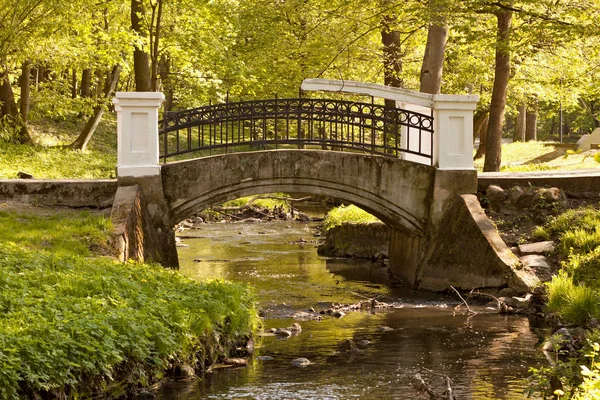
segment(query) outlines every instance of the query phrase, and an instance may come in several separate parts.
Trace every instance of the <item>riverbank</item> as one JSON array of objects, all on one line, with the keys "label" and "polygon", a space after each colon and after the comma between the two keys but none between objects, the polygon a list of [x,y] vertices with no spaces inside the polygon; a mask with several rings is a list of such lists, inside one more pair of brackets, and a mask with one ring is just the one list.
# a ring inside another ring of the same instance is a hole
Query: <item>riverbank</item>
[{"label": "riverbank", "polygon": [[110,256],[110,249],[107,244],[110,228],[107,218],[102,213],[52,209],[19,210],[3,205],[0,209],[0,289],[0,398],[83,398],[101,395],[115,397],[139,391],[189,366],[194,371],[200,372],[213,362],[231,355],[237,346],[246,343],[260,325],[253,296],[247,285],[217,280],[198,282],[156,265],[115,262]]}]

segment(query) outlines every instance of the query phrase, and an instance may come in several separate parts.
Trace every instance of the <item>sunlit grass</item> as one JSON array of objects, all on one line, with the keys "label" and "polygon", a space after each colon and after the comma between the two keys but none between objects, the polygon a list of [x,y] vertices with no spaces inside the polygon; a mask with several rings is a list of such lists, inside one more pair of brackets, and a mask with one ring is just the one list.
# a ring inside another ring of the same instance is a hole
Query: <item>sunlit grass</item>
[{"label": "sunlit grass", "polygon": [[[565,157],[567,150],[566,148],[558,147],[550,143],[534,141],[528,142],[515,142],[502,145],[502,155],[501,172],[533,172],[538,171],[561,170],[587,169],[600,168],[600,164],[594,160],[594,155],[598,153],[598,149],[576,154],[569,154]],[[484,157],[474,161],[475,168],[482,172],[483,169]]]},{"label": "sunlit grass", "polygon": [[336,226],[342,225],[344,223],[368,223],[381,222],[378,218],[354,205],[345,206],[344,205],[331,209],[327,214],[323,222],[323,226],[326,231]]},{"label": "sunlit grass", "polygon": [[29,129],[36,145],[19,145],[0,142],[0,179],[16,179],[18,172],[25,172],[31,174],[37,179],[51,179],[70,178],[85,179],[114,178],[117,161],[116,136],[116,122],[114,116],[107,113],[91,140],[87,151],[83,152],[62,147],[74,141],[86,122],[82,119],[74,119],[57,122],[43,121],[39,123],[32,123]]}]

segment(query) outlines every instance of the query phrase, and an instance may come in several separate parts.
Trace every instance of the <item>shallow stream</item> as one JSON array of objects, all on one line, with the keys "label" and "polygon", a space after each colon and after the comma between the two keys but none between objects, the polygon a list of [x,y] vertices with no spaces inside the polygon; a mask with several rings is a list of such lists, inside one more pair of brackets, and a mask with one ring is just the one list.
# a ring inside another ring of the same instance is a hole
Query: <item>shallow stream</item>
[{"label": "shallow stream", "polygon": [[[343,259],[330,259],[317,256],[313,225],[299,222],[270,222],[249,224],[209,224],[184,232],[187,237],[182,241],[190,247],[180,248],[181,273],[197,279],[218,278],[248,282],[256,288],[260,308],[265,312],[265,328],[289,326],[296,322],[302,325],[302,333],[284,340],[271,336],[259,338],[254,357],[245,368],[215,370],[197,381],[167,384],[157,394],[157,399],[417,399],[409,378],[420,369],[434,390],[443,391],[443,375],[450,376],[457,399],[522,399],[527,383],[528,367],[541,364],[543,355],[536,347],[537,338],[530,330],[529,321],[524,317],[498,315],[481,307],[477,315],[468,317],[460,313],[453,317],[453,309],[458,303],[452,298],[425,293],[416,293],[406,288],[389,288],[386,268],[366,262]],[[318,312],[334,303],[354,303],[366,298],[373,298],[394,304],[395,308],[372,312],[352,312],[339,319],[325,316],[323,321],[294,321],[289,315],[314,307]],[[337,346],[344,339],[369,340],[371,345],[357,354],[338,353]],[[293,367],[289,362],[300,357],[308,358],[312,364],[304,368]],[[260,360],[261,356],[271,356],[272,360]]]}]

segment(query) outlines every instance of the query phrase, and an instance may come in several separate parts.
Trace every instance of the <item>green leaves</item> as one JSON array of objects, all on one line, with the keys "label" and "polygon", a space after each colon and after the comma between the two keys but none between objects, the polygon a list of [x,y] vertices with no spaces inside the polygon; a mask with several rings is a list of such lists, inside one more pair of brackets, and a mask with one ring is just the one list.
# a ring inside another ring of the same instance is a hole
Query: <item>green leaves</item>
[{"label": "green leaves", "polygon": [[[16,237],[10,242],[9,231],[0,231],[0,328],[0,399],[42,395],[47,392],[66,397],[88,397],[104,391],[122,391],[129,386],[147,385],[160,378],[175,361],[201,365],[214,360],[204,360],[203,351],[207,348],[220,348],[226,351],[253,332],[259,323],[252,295],[244,285],[217,281],[198,283],[160,266],[129,263],[123,264],[104,258],[82,257],[77,246],[66,247],[59,256],[43,243],[72,239],[74,244],[83,237],[93,238],[87,244],[102,242],[106,238],[105,223],[98,217],[63,214],[48,219],[3,212],[0,216],[0,227],[8,229],[18,220],[26,236],[31,235],[29,246],[26,237]],[[217,332],[220,339],[216,342],[206,340]]]}]

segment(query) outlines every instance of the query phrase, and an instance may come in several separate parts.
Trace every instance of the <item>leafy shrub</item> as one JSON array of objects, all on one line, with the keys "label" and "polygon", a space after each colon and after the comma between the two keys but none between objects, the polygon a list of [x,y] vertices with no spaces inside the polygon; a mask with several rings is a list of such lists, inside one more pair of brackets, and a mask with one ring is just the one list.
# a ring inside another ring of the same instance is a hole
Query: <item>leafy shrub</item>
[{"label": "leafy shrub", "polygon": [[[23,231],[32,233],[33,240],[28,244],[26,234],[7,239],[7,231],[0,233],[0,369],[0,399],[61,397],[66,398],[90,397],[101,392],[108,396],[122,396],[130,387],[147,385],[158,379],[177,361],[200,367],[206,362],[213,361],[250,335],[257,328],[258,320],[252,294],[245,285],[221,281],[197,282],[160,266],[131,263],[119,263],[107,258],[84,257],[78,253],[91,254],[72,244],[87,237],[86,246],[97,246],[106,225],[98,221],[101,217],[83,216],[79,230],[62,231],[71,224],[78,225],[75,215],[67,223],[59,218],[47,222],[45,234],[41,227],[43,218],[5,212],[0,214],[0,227],[10,226],[20,220]],[[64,243],[57,245],[57,239],[68,234]]]},{"label": "leafy shrub", "polygon": [[598,315],[598,300],[600,299],[597,292],[591,288],[584,286],[574,284],[573,279],[563,270],[548,283],[548,306],[550,310],[557,312],[561,319],[567,323],[575,325],[581,325],[587,322],[589,319]]},{"label": "leafy shrub", "polygon": [[585,285],[596,289],[600,289],[600,247],[596,247],[594,250],[588,253],[578,254],[571,254],[567,263],[565,263],[565,267],[572,276],[574,281],[585,284]]},{"label": "leafy shrub", "polygon": [[352,223],[364,223],[364,224],[377,222],[381,222],[378,218],[359,208],[353,205],[346,206],[342,205],[342,206],[334,208],[327,213],[323,222],[323,226],[325,230],[328,230],[343,223],[349,222]]}]

